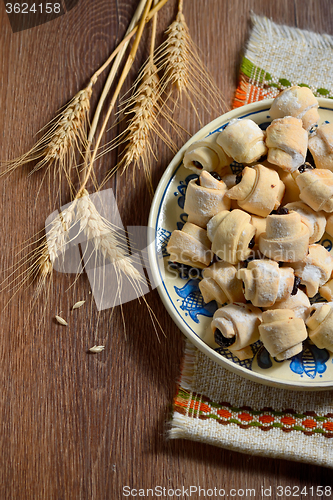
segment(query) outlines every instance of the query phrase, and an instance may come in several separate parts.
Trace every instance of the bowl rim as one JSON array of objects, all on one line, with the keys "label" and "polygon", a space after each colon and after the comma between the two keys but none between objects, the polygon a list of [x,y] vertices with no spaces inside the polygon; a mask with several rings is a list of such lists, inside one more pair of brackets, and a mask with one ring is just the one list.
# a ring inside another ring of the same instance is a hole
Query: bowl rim
[{"label": "bowl rim", "polygon": [[[313,382],[306,384],[299,382],[286,379],[276,379],[270,376],[265,376],[236,364],[226,358],[215,351],[204,342],[201,338],[194,334],[179,315],[175,314],[174,308],[170,305],[170,300],[161,280],[161,278],[155,250],[155,244],[148,244],[148,257],[150,268],[154,282],[159,283],[156,287],[164,306],[174,322],[184,335],[202,352],[218,364],[230,371],[246,379],[265,385],[283,389],[303,391],[323,391],[333,388],[333,381]],[[207,124],[192,136],[180,149],[172,159],[163,174],[157,186],[150,210],[148,222],[148,232],[153,231],[156,235],[157,223],[159,218],[160,208],[163,204],[163,200],[168,187],[174,175],[180,166],[185,152],[192,142],[196,142],[234,118],[246,118],[247,115],[252,115],[257,112],[269,111],[271,105],[274,99],[265,99],[260,101],[248,104],[232,110],[218,117]],[[318,98],[319,107],[333,112],[333,100],[325,98]]]}]

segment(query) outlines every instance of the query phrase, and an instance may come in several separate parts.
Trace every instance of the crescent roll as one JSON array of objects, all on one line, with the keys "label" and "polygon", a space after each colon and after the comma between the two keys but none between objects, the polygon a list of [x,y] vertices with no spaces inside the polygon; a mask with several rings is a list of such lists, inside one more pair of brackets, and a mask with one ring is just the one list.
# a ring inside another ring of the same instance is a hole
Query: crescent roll
[{"label": "crescent roll", "polygon": [[212,243],[212,251],[222,260],[234,264],[245,260],[250,256],[252,247],[254,243],[255,228],[251,223],[251,216],[242,210],[236,209],[230,211],[223,211],[214,216],[207,224],[207,233],[208,237]]},{"label": "crescent roll", "polygon": [[311,298],[318,292],[318,288],[324,285],[329,280],[333,270],[333,257],[322,245],[318,244],[309,245],[309,252],[305,259],[292,265],[295,271],[295,275],[301,279],[301,283],[306,286],[307,295]]},{"label": "crescent roll", "polygon": [[215,342],[220,345],[227,348],[236,356],[241,360],[252,358],[254,355],[250,345],[259,340],[259,333],[258,329],[262,312],[260,309],[250,304],[233,303],[220,308],[214,314],[211,326],[215,338]]},{"label": "crescent roll", "polygon": [[202,171],[198,180],[192,179],[189,183],[186,192],[184,210],[188,215],[188,221],[204,228],[206,227],[207,223],[214,215],[223,210],[230,210],[230,199],[226,197],[227,187],[223,181],[219,181],[206,171]]},{"label": "crescent roll", "polygon": [[326,225],[325,229],[326,233],[332,237],[333,237],[333,214],[332,214],[328,216],[326,221]]},{"label": "crescent roll", "polygon": [[321,296],[325,298],[326,300],[330,302],[333,301],[333,279],[331,279],[324,284],[324,285],[319,288],[319,292]]},{"label": "crescent roll", "polygon": [[275,119],[269,126],[266,131],[266,144],[268,148],[268,162],[277,165],[286,171],[293,172],[305,162],[307,152],[308,140],[308,135],[302,126],[302,121],[287,115],[285,118]]},{"label": "crescent roll", "polygon": [[303,128],[308,131],[319,121],[319,115],[317,110],[319,105],[317,99],[309,88],[305,87],[293,86],[281,92],[274,100],[270,110],[270,114],[273,119],[280,118],[287,116],[291,116],[302,120]]},{"label": "crescent roll", "polygon": [[301,216],[296,212],[291,212],[284,215],[272,214],[267,217],[266,222],[266,231],[259,236],[259,251],[267,257],[276,261],[289,262],[297,262],[302,260],[307,256],[309,241],[309,230],[306,224],[302,223]]},{"label": "crescent roll", "polygon": [[298,175],[296,178],[296,182],[300,190],[300,199],[310,206],[313,210],[318,211],[322,210],[326,212],[333,212],[333,174],[330,170],[324,169],[316,169],[312,170],[306,170]]},{"label": "crescent roll", "polygon": [[218,133],[213,133],[204,139],[193,143],[189,147],[186,151],[183,159],[183,163],[185,167],[200,175],[201,171],[205,170],[209,172],[216,172],[221,175],[224,171],[224,169],[230,165],[232,159],[227,156],[221,146],[216,141]]},{"label": "crescent roll", "polygon": [[253,215],[252,214],[251,221],[252,225],[254,226],[256,230],[255,237],[255,244],[253,248],[253,252],[257,252],[259,249],[259,241],[260,235],[266,231],[266,218],[261,217]]},{"label": "crescent roll", "polygon": [[311,309],[310,315],[306,322],[307,328],[308,326],[309,337],[316,346],[321,349],[327,349],[333,352],[333,302],[327,303],[318,303],[313,305]]},{"label": "crescent roll", "polygon": [[235,119],[230,121],[226,128],[218,135],[217,142],[227,154],[229,156],[239,163],[252,163],[257,160],[262,156],[266,154],[267,150],[264,139],[265,137],[264,133],[256,123],[249,119]]},{"label": "crescent roll", "polygon": [[192,266],[201,269],[206,267],[210,264],[212,256],[210,248],[210,241],[207,236],[206,230],[191,223],[187,222],[183,227],[182,230],[174,230],[172,233],[167,246],[167,251],[170,255],[170,260]]},{"label": "crescent roll", "polygon": [[300,201],[289,203],[284,206],[290,211],[294,211],[299,213],[301,217],[302,222],[308,226],[310,235],[309,242],[311,244],[319,241],[322,237],[325,231],[326,223],[326,218],[323,211],[317,212],[312,209],[306,204]]},{"label": "crescent roll", "polygon": [[309,138],[309,142],[308,146],[311,153],[315,162],[316,167],[320,169],[328,169],[333,172],[333,123],[325,123],[317,128],[316,133]]},{"label": "crescent roll", "polygon": [[252,168],[250,167],[245,167],[242,172],[242,177],[241,181],[229,190],[226,195],[229,199],[237,200],[239,207],[246,211],[265,218],[269,213],[280,205],[285,189],[283,182],[281,181],[277,172],[262,165],[258,164]]},{"label": "crescent roll", "polygon": [[310,312],[311,303],[308,297],[302,290],[298,289],[296,295],[290,295],[287,299],[277,302],[273,305],[267,309],[290,309],[294,311],[295,317],[303,319],[305,322],[308,317]]},{"label": "crescent roll", "polygon": [[282,170],[283,169],[278,169],[281,171],[278,172],[281,180],[284,183],[285,187],[285,192],[282,200],[282,204],[285,205],[286,203],[290,203],[299,200],[299,197],[300,191],[296,182],[292,175],[288,172]]},{"label": "crescent roll", "polygon": [[287,268],[280,267],[276,261],[259,259],[261,260],[253,260],[249,262],[247,268],[238,269],[237,278],[243,281],[245,298],[250,301],[254,306],[261,307],[267,307],[272,305],[277,302],[287,299],[292,293],[294,285],[294,273],[292,268]]},{"label": "crescent roll", "polygon": [[291,358],[302,351],[302,343],[307,337],[307,331],[303,319],[297,318],[293,310],[289,309],[275,309],[263,312],[261,325],[259,326],[260,338],[268,352],[279,361]]},{"label": "crescent roll", "polygon": [[205,302],[207,303],[213,300],[220,304],[236,302],[246,302],[242,289],[242,282],[237,277],[237,270],[233,265],[226,262],[220,261],[207,268],[203,272],[203,278],[198,285]]}]

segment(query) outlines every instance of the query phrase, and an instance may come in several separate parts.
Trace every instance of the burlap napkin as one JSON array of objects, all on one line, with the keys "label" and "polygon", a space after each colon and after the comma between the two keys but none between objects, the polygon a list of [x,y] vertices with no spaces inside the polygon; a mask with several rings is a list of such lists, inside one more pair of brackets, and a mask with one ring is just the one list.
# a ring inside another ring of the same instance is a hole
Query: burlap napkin
[{"label": "burlap napkin", "polygon": [[[311,463],[333,468],[333,417],[333,392],[297,392],[267,387],[244,379],[217,365],[188,342],[177,394],[174,400],[172,419],[169,434],[170,438],[184,438],[203,442],[246,453]],[[234,102],[234,107],[275,96],[283,89],[293,85],[308,85],[316,96],[333,97],[333,36],[321,35],[284,26],[279,26],[265,18],[253,16],[253,28],[241,67],[240,79]]]}]

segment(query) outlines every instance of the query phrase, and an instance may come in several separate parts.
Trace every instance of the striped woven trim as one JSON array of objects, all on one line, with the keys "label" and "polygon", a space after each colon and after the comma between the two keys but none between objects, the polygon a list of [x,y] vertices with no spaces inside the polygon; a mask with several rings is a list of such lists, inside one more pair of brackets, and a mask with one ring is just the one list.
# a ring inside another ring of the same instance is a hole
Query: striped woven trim
[{"label": "striped woven trim", "polygon": [[291,82],[283,77],[273,82],[272,76],[262,68],[255,66],[248,58],[244,57],[243,58],[241,66],[238,86],[235,93],[233,104],[233,109],[243,105],[269,98],[274,98],[283,90],[294,85],[310,87],[316,97],[325,97],[333,99],[330,90],[323,88],[314,89],[313,87],[303,82]]},{"label": "striped woven trim", "polygon": [[174,411],[186,416],[202,420],[214,420],[222,425],[235,425],[243,429],[248,429],[254,427],[267,432],[274,428],[277,428],[286,433],[293,431],[301,432],[308,436],[316,434],[326,438],[333,438],[333,413],[329,413],[324,415],[319,415],[312,411],[307,411],[303,414],[300,414],[291,409],[286,409],[281,411],[277,411],[272,408],[263,408],[259,410],[254,410],[248,406],[238,408],[233,406],[227,402],[216,403],[206,397],[184,389],[180,386],[174,401]]}]

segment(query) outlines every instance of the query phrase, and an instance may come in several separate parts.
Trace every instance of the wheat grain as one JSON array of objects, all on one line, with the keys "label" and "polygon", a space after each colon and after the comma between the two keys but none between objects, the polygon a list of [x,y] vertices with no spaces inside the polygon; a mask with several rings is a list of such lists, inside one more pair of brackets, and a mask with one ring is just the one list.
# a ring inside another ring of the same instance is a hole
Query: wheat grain
[{"label": "wheat grain", "polygon": [[72,310],[78,309],[78,308],[82,307],[85,303],[87,301],[83,300],[81,301],[79,301],[74,304],[72,308]]},{"label": "wheat grain", "polygon": [[55,318],[59,324],[63,325],[64,326],[68,326],[68,323],[61,317],[57,315],[56,314]]},{"label": "wheat grain", "polygon": [[105,348],[105,346],[99,346],[95,345],[88,350],[92,353],[98,353],[102,352]]}]

